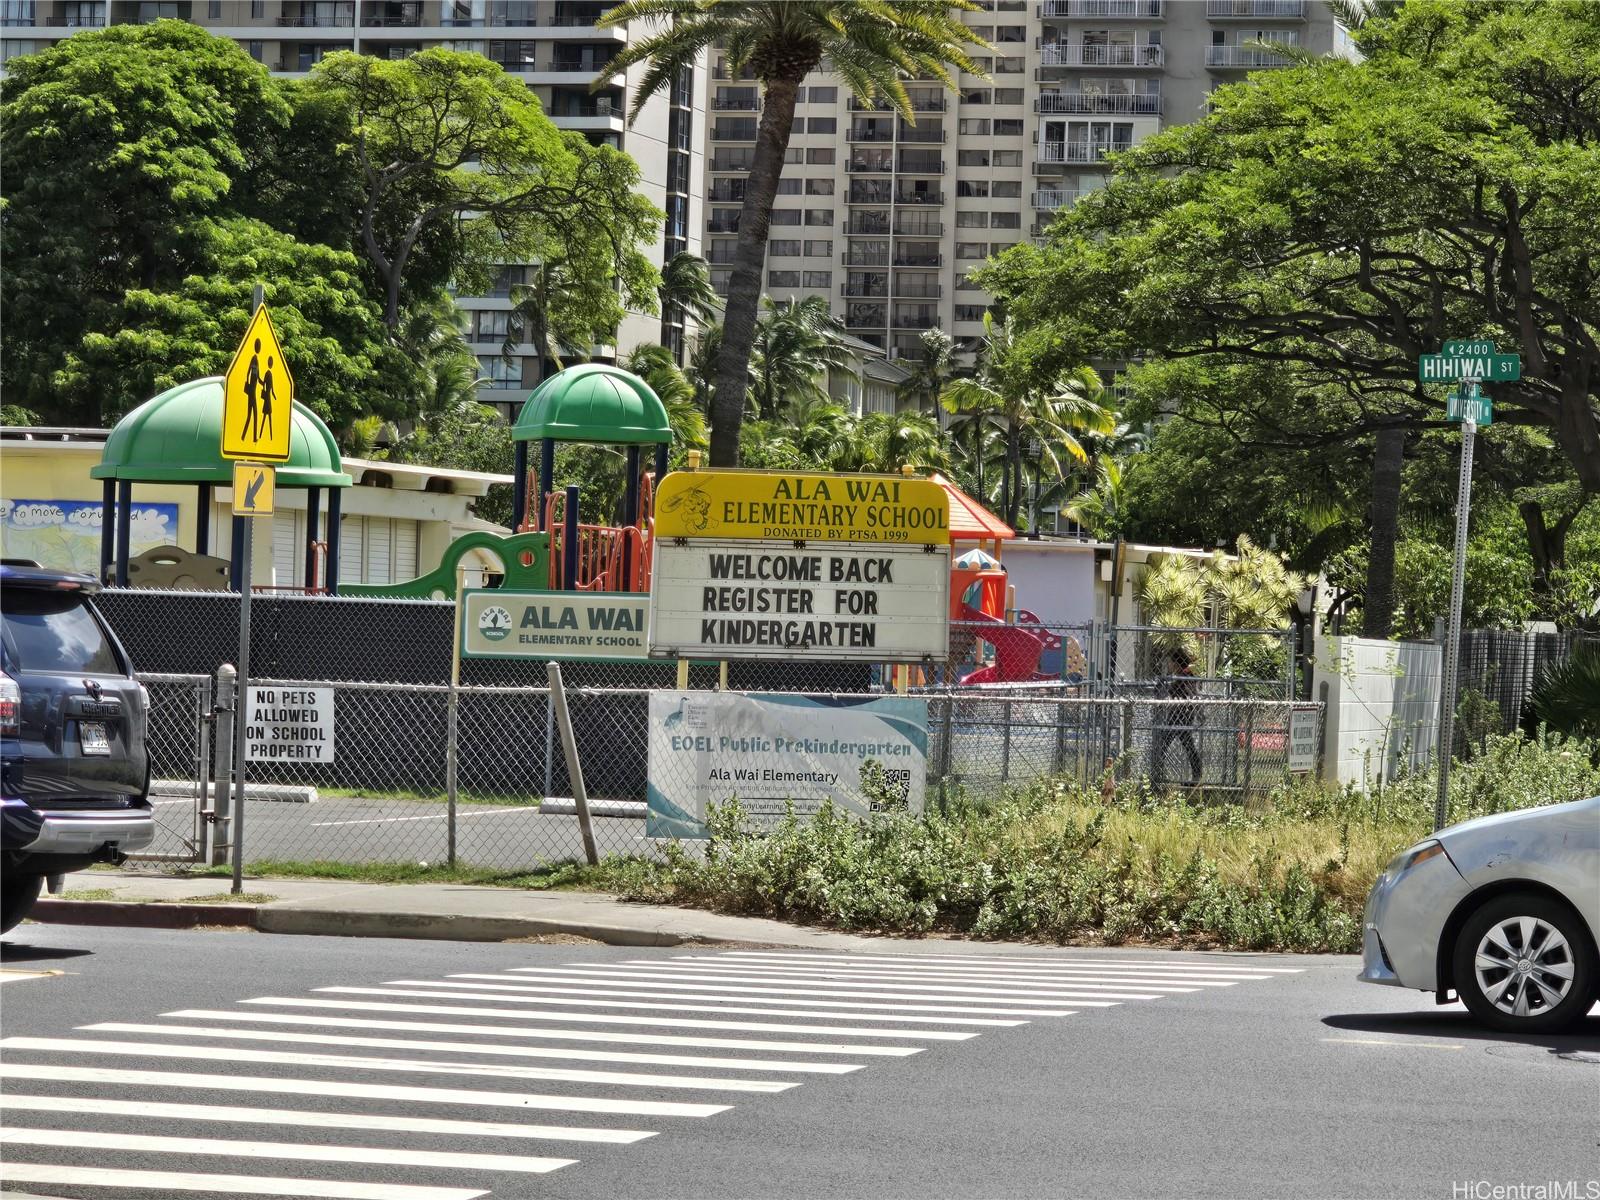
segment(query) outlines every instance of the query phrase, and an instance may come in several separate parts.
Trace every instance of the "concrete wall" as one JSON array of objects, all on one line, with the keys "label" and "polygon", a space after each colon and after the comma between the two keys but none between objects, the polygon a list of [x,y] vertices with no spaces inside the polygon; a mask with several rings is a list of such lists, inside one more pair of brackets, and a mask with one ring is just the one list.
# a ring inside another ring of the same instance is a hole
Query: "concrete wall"
[{"label": "concrete wall", "polygon": [[1407,772],[1425,769],[1432,763],[1436,744],[1442,653],[1438,644],[1343,637],[1323,639],[1318,645],[1313,674],[1313,699],[1326,700],[1322,776],[1327,782],[1350,783],[1364,788]]},{"label": "concrete wall", "polygon": [[1092,545],[1019,539],[1004,544],[1002,561],[1008,572],[1010,585],[1014,587],[1016,607],[1031,611],[1048,625],[1087,625],[1097,618],[1097,581],[1095,549]]}]

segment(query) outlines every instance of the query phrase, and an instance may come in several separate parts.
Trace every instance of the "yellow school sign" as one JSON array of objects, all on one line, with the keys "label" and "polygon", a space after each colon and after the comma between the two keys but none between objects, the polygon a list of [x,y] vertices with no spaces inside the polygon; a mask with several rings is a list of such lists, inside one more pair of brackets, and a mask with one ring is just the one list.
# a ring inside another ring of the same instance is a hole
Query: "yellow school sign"
[{"label": "yellow school sign", "polygon": [[258,307],[226,373],[221,455],[225,459],[278,463],[289,461],[294,383],[264,304]]},{"label": "yellow school sign", "polygon": [[830,541],[925,545],[949,544],[949,500],[944,490],[932,481],[898,476],[828,474],[797,472],[696,471],[670,473],[661,483],[655,502],[655,534],[661,538],[728,538],[782,541]]}]

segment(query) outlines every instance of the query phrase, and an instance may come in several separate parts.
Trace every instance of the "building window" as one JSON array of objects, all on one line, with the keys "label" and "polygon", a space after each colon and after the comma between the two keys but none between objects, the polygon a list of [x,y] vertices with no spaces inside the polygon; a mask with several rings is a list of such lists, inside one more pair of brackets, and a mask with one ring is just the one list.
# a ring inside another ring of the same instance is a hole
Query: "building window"
[{"label": "building window", "polygon": [[814,104],[827,103],[836,103],[838,89],[834,86],[814,86],[809,89],[809,102]]},{"label": "building window", "polygon": [[480,379],[491,381],[497,384],[509,384],[520,385],[522,380],[521,359],[514,359],[509,363],[500,355],[480,355],[477,359]]},{"label": "building window", "polygon": [[993,154],[992,165],[996,167],[1020,167],[1022,163],[1022,152],[1018,150],[995,150]]},{"label": "building window", "polygon": [[807,132],[814,135],[819,134],[831,135],[836,133],[838,120],[834,117],[812,117],[807,120]]},{"label": "building window", "polygon": [[996,258],[1019,243],[1014,242],[998,242],[990,244],[990,255]]},{"label": "building window", "polygon": [[802,241],[793,239],[775,239],[768,242],[768,257],[797,257],[802,255]]},{"label": "building window", "polygon": [[955,255],[958,260],[980,260],[987,257],[986,244],[981,242],[957,242],[955,250]]},{"label": "building window", "polygon": [[958,291],[983,291],[984,289],[967,275],[963,274],[956,279],[955,289]]},{"label": "building window", "polygon": [[774,208],[771,213],[770,224],[776,226],[797,226],[801,224],[801,209],[782,209]]},{"label": "building window", "polygon": [[805,152],[802,148],[790,146],[786,151],[784,161],[786,165],[795,165],[803,163],[805,161]]},{"label": "building window", "polygon": [[805,181],[805,194],[812,196],[831,196],[835,194],[835,181],[831,178],[810,178]]},{"label": "building window", "polygon": [[992,40],[998,44],[1013,43],[1022,43],[1026,41],[1026,25],[1006,25],[997,27],[995,36]]},{"label": "building window", "polygon": [[250,18],[257,21],[265,18],[265,0],[251,0],[250,11]]},{"label": "building window", "polygon": [[1020,198],[1021,192],[1021,181],[1007,181],[995,180],[991,186],[991,195],[996,198]]},{"label": "building window", "polygon": [[779,178],[777,195],[797,195],[801,194],[803,183],[802,179],[796,178]]},{"label": "building window", "polygon": [[954,306],[954,317],[956,321],[966,321],[981,322],[985,311],[986,305],[959,304]]},{"label": "building window", "polygon": [[986,136],[990,134],[991,122],[989,118],[961,118],[958,122],[958,133],[965,136]]},{"label": "building window", "polygon": [[990,214],[990,228],[1020,228],[1020,216],[1019,212],[998,210]]},{"label": "building window", "polygon": [[831,165],[835,163],[835,149],[831,147],[811,148],[805,151],[805,162],[812,165]]},{"label": "building window", "polygon": [[833,242],[830,238],[820,240],[805,240],[804,245],[804,257],[831,257],[833,253]]},{"label": "building window", "polygon": [[973,104],[986,105],[992,102],[992,94],[990,89],[982,88],[966,88],[961,91],[960,96],[961,104]]},{"label": "building window", "polygon": [[1024,89],[1018,88],[995,88],[994,102],[999,105],[1022,105],[1025,99]]},{"label": "building window", "polygon": [[1013,136],[1020,137],[1023,133],[1023,121],[1019,119],[996,119],[993,124],[993,132],[995,136]]},{"label": "building window", "polygon": [[263,61],[264,49],[264,43],[259,40],[251,40],[247,42],[247,52],[251,58],[259,63]]},{"label": "building window", "polygon": [[831,271],[805,271],[803,275],[803,286],[815,289],[831,289]]},{"label": "building window", "polygon": [[800,286],[801,274],[796,271],[782,270],[768,271],[768,286],[778,288],[795,288]]},{"label": "building window", "polygon": [[506,311],[484,310],[475,312],[473,326],[474,340],[480,342],[499,342],[504,340],[508,333],[510,313]]},{"label": "building window", "polygon": [[989,224],[989,213],[981,211],[969,211],[956,213],[956,228],[987,228]]},{"label": "building window", "polygon": [[222,14],[222,0],[208,0],[207,11],[207,15],[208,19],[219,20]]},{"label": "building window", "polygon": [[958,151],[958,166],[986,167],[990,166],[990,152],[986,150],[970,150],[964,149]]},{"label": "building window", "polygon": [[981,180],[958,180],[956,193],[958,197],[979,198],[987,198],[990,194],[990,182]]},{"label": "building window", "polygon": [[1022,56],[1005,57],[995,58],[993,74],[1021,74],[1025,68],[1025,61]]},{"label": "building window", "polygon": [[834,212],[830,209],[806,209],[804,213],[804,225],[814,227],[831,227],[834,223]]}]

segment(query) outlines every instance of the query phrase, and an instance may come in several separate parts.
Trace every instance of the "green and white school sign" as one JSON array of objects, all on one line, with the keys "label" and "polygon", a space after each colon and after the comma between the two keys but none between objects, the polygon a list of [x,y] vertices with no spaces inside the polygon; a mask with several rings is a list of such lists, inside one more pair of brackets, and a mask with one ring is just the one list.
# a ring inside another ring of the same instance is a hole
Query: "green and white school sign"
[{"label": "green and white school sign", "polygon": [[463,658],[518,658],[542,660],[646,660],[648,594],[557,591],[512,591],[504,589],[471,589],[463,593],[461,624]]}]

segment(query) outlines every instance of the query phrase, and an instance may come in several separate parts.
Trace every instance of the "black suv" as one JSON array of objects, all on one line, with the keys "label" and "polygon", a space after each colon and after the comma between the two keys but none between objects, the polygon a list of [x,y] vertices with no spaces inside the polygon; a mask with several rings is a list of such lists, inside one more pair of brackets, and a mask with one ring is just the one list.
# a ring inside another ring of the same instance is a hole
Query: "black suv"
[{"label": "black suv", "polygon": [[0,815],[0,933],[13,928],[33,906],[43,880],[99,862],[120,862],[127,853],[149,844],[154,836],[146,745],[148,694],[134,678],[126,653],[90,599],[99,585],[88,575],[9,564],[0,565]]}]

